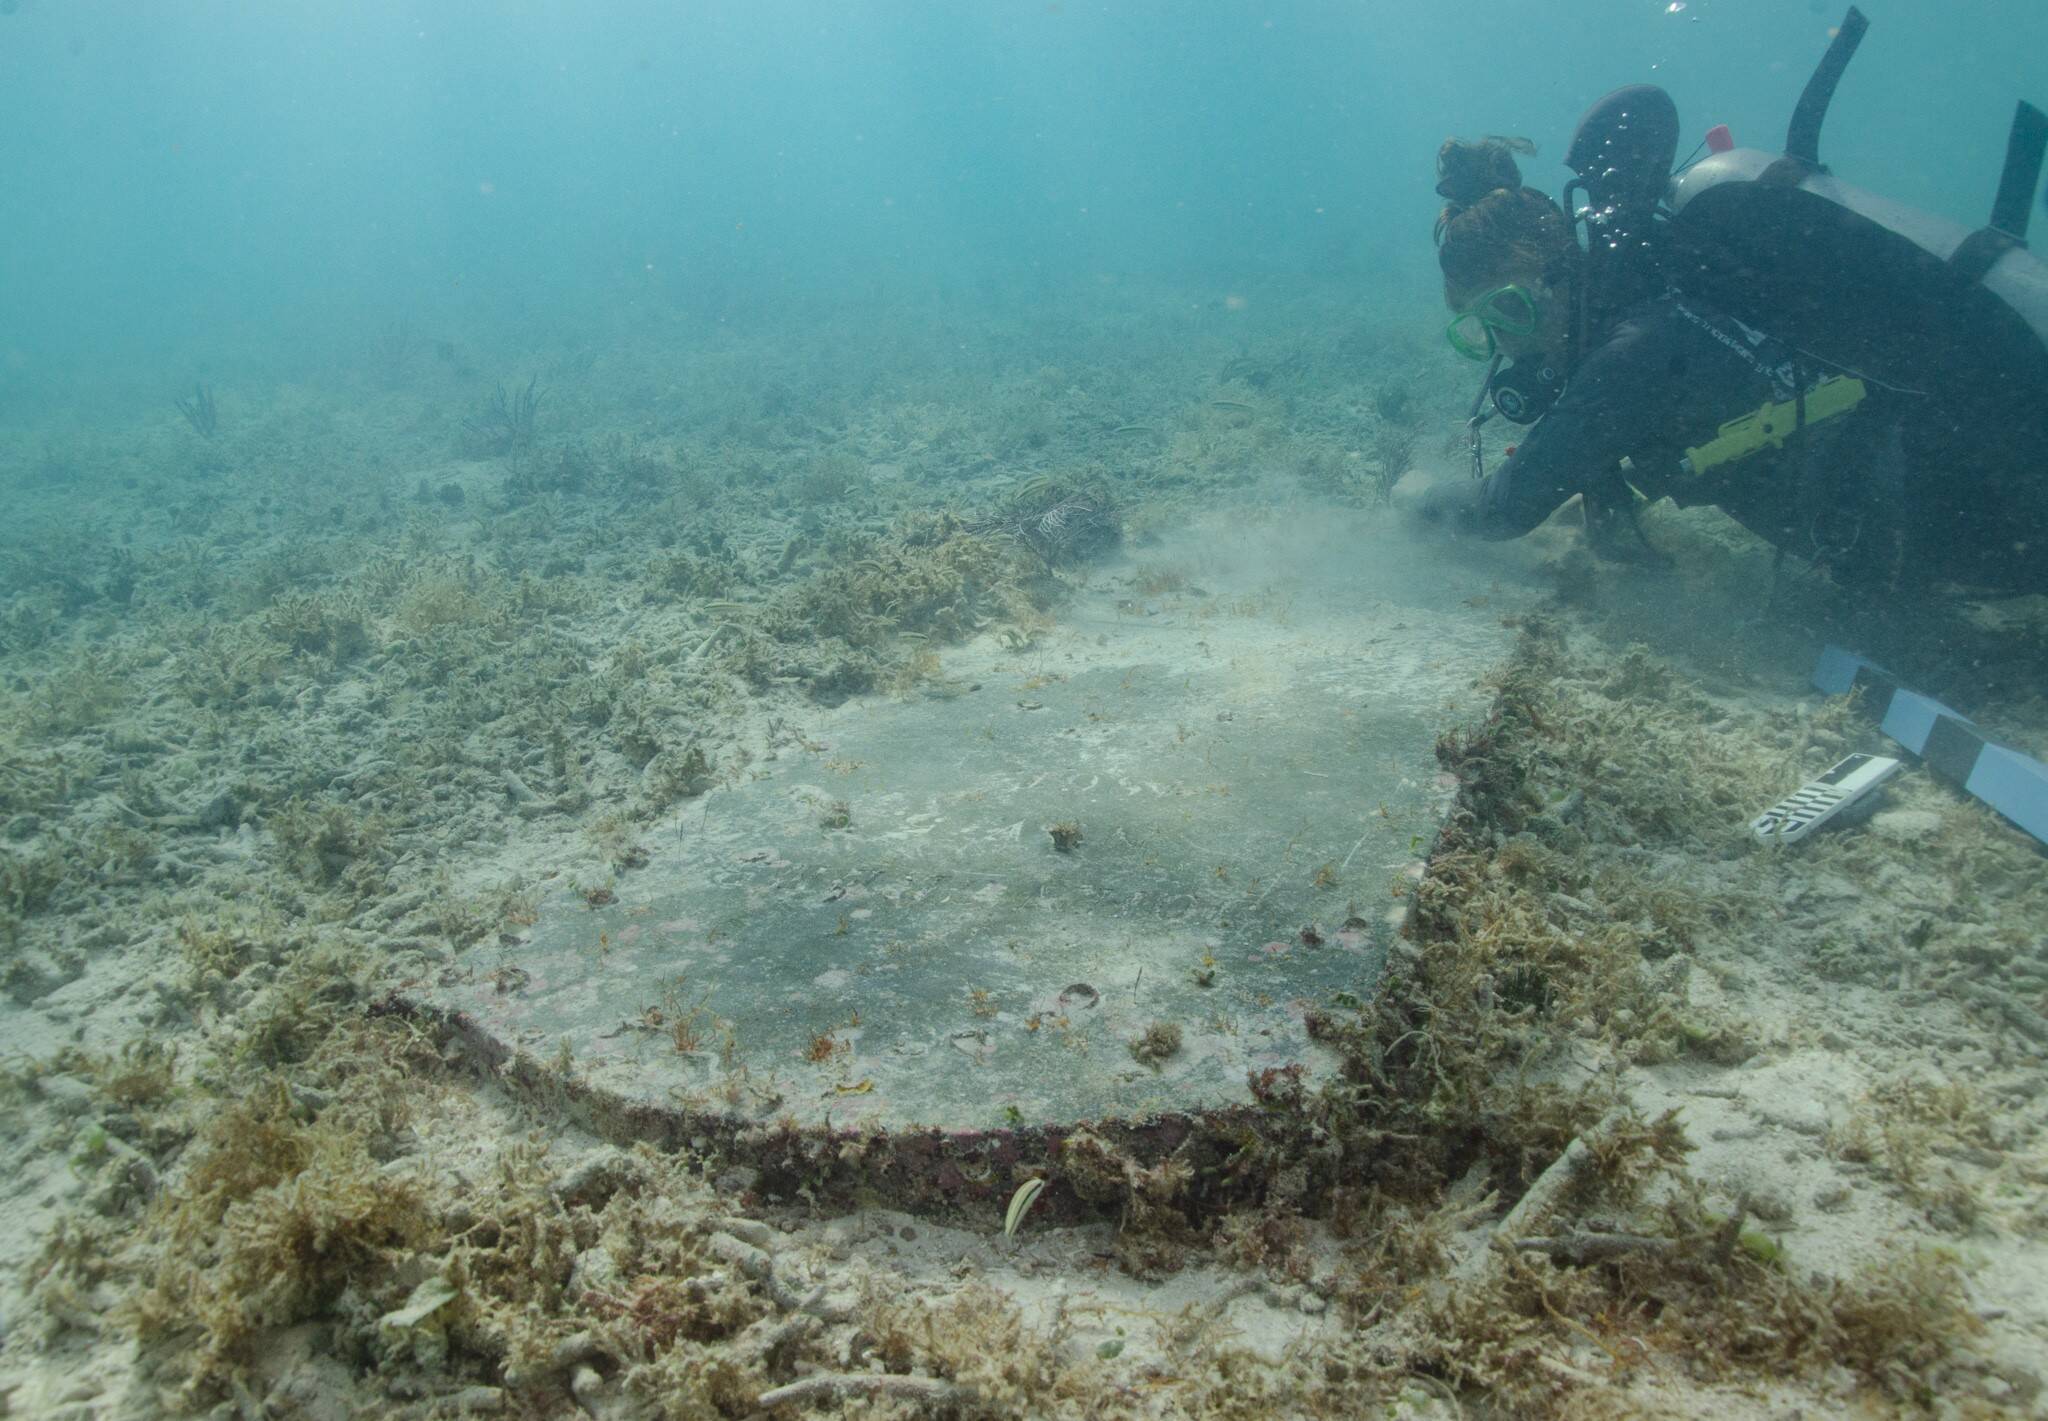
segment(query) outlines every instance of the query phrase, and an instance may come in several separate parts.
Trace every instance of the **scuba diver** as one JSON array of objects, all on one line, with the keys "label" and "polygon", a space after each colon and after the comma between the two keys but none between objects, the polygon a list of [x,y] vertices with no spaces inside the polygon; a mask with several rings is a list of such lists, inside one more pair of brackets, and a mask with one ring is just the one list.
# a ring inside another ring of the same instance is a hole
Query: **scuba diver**
[{"label": "scuba diver", "polygon": [[[1819,127],[1834,86],[1867,24],[1853,8],[1796,109],[1784,156],[1736,149],[1723,127],[1708,134],[1709,156],[1672,174],[1679,118],[1664,91],[1640,84],[1609,94],[1583,120],[1564,161],[1577,175],[1560,204],[1520,180],[1521,139],[1450,140],[1440,149],[1436,239],[1454,349],[1489,368],[1468,424],[1474,478],[1435,485],[1418,506],[1424,520],[1494,540],[1522,536],[1578,495],[1592,546],[1607,555],[1658,558],[1635,517],[1649,501],[1715,505],[1759,537],[1854,589],[1958,583],[1995,592],[2048,592],[2048,268],[2026,250],[2024,235],[2048,137],[2048,117],[2021,103],[1991,223],[1974,233],[1839,183],[1817,159]],[[1487,473],[1480,429],[1494,412],[1528,428],[1497,469]]]}]

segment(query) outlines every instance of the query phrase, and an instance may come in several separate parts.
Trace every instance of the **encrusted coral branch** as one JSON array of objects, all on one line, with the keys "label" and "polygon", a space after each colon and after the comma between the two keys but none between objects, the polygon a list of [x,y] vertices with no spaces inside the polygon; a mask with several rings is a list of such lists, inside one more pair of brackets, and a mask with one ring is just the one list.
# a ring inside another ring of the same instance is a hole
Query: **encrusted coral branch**
[{"label": "encrusted coral branch", "polygon": [[958,1399],[964,1390],[954,1383],[932,1378],[880,1373],[817,1374],[763,1393],[757,1398],[762,1407],[849,1396],[888,1397],[919,1402],[931,1406],[943,1405]]}]

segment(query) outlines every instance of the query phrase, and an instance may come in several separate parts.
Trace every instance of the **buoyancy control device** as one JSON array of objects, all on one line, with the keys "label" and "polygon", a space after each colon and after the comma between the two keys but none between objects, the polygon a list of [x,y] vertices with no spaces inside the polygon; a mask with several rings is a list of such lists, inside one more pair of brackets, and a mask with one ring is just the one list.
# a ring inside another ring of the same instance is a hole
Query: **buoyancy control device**
[{"label": "buoyancy control device", "polygon": [[[2027,249],[2027,225],[2048,144],[2048,115],[2025,101],[2018,102],[1990,220],[1975,231],[1842,182],[1819,160],[1819,134],[1835,89],[1869,24],[1852,5],[1795,106],[1782,155],[1735,147],[1723,126],[1709,132],[1706,157],[1673,170],[1681,124],[1674,104],[1661,88],[1639,83],[1614,91],[1587,110],[1564,159],[1574,175],[1562,204],[1579,237],[1581,261],[1564,355],[1507,365],[1496,355],[1467,420],[1472,473],[1483,478],[1485,403],[1516,424],[1540,420],[1565,390],[1580,359],[1621,313],[1666,291],[1714,308],[1795,350],[1809,385],[1791,401],[1791,439],[1826,411],[1807,407],[1816,391],[1883,391],[1910,401],[1919,413],[1900,427],[1901,447],[1916,461],[1968,483],[1977,472],[2036,479],[2048,441],[2048,265]],[[1785,443],[1784,412],[1770,407],[1723,427],[1721,436],[1688,453],[1699,467]],[[1635,504],[1624,495],[1616,510],[1587,499],[1588,527],[1635,520]],[[1987,523],[1986,547],[2002,540]]]},{"label": "buoyancy control device", "polygon": [[1635,301],[1669,288],[1773,335],[1824,371],[1939,402],[1958,424],[1997,419],[2012,427],[2048,428],[2048,265],[2027,249],[2026,232],[2048,138],[2048,115],[2022,100],[2017,106],[1991,220],[1974,231],[1840,181],[1819,159],[1819,134],[1834,89],[1869,25],[1852,6],[1794,110],[1783,155],[1728,146],[1670,175],[1677,130],[1676,110],[1661,90],[1643,84],[1616,91],[1588,110],[1565,160],[1577,176],[1566,190],[1566,208],[1584,231],[1585,260],[1577,339]]}]

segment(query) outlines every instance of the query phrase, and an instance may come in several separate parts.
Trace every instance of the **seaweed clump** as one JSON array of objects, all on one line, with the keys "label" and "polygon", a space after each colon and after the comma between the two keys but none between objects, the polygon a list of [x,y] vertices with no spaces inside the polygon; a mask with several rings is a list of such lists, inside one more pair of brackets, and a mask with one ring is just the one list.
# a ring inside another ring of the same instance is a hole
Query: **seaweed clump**
[{"label": "seaweed clump", "polygon": [[1011,544],[975,533],[950,514],[906,515],[888,538],[852,538],[831,563],[780,592],[717,649],[718,661],[760,685],[793,674],[813,699],[829,706],[898,678],[906,664],[914,665],[932,643],[958,641],[1005,622],[1031,629],[1041,624],[1051,591],[1041,568]]},{"label": "seaweed clump", "polygon": [[[771,1274],[762,1226],[712,1216],[684,1161],[609,1150],[564,1169],[533,1143],[514,1143],[496,1159],[452,1173],[412,1157],[437,1055],[433,1043],[404,1021],[316,1010],[308,1049],[161,1149],[167,1182],[125,1241],[92,1227],[62,1229],[48,1241],[31,1280],[50,1326],[118,1327],[141,1342],[160,1383],[187,1409],[293,1385],[271,1342],[303,1322],[322,1326],[302,1347],[380,1378],[386,1405],[421,1399],[456,1410],[513,1404],[542,1409],[595,1387],[633,1398],[653,1416],[742,1415],[803,1356],[816,1319]],[[138,1059],[108,1064],[107,1089],[154,1094],[164,1062]],[[735,1347],[739,1334],[766,1318],[796,1319],[778,1338]]]},{"label": "seaweed clump", "polygon": [[[1532,620],[1497,684],[1497,706],[1481,728],[1444,737],[1438,755],[1461,779],[1460,799],[1414,893],[1414,911],[1374,1001],[1312,1014],[1309,1028],[1344,1056],[1343,1079],[1312,1095],[1279,1078],[1253,1087],[1269,1107],[1268,1132],[1298,1129],[1331,1142],[1333,1221],[1354,1238],[1344,1302],[1363,1318],[1417,1299],[1389,1324],[1409,1365],[1525,1414],[1551,1414],[1649,1352],[1682,1358],[1701,1380],[1850,1364],[1863,1384],[1898,1402],[1933,1396],[1977,1330],[1952,1261],[1925,1254],[1893,1258],[1847,1281],[1803,1280],[1787,1269],[1778,1243],[1751,1225],[1750,1199],[1715,1201],[1683,1168],[1688,1146],[1674,1114],[1647,1121],[1621,1100],[1611,1077],[1530,1069],[1576,1038],[1641,1061],[1689,1051],[1720,1060],[1740,1031],[1691,1006],[1661,966],[1687,917],[1641,875],[1604,872],[1601,846],[1659,841],[1698,852],[1730,834],[1723,798],[1747,799],[1756,758],[1730,753],[1724,771],[1683,784],[1623,769],[1670,755],[1687,729],[1673,685],[1648,705],[1605,697],[1548,623]],[[1480,1236],[1479,1252],[1454,1269],[1441,1266],[1444,1240],[1493,1213],[1500,1196],[1519,1202]],[[1460,1204],[1454,1184],[1479,1165],[1498,1194]],[[1632,660],[1619,673],[1637,685],[1663,681]]]},{"label": "seaweed clump", "polygon": [[1149,1025],[1139,1037],[1130,1043],[1130,1052],[1135,1060],[1157,1071],[1167,1059],[1179,1054],[1184,1037],[1181,1029],[1175,1022],[1155,1021]]},{"label": "seaweed clump", "polygon": [[1027,481],[1011,495],[1000,513],[973,526],[975,532],[1015,540],[1049,566],[1083,562],[1105,554],[1121,540],[1123,528],[1122,509],[1102,479],[1041,476]]},{"label": "seaweed clump", "polygon": [[464,430],[475,447],[482,453],[500,456],[522,454],[533,447],[537,432],[539,411],[546,394],[539,389],[537,376],[530,379],[525,387],[510,390],[502,383],[496,386],[491,397],[480,404],[474,414],[464,421]]},{"label": "seaweed clump", "polygon": [[[1173,1327],[1157,1378],[1193,1415],[1355,1414],[1412,1387],[1479,1394],[1499,1412],[1543,1416],[1621,1403],[1607,1390],[1658,1361],[1707,1381],[1842,1368],[1893,1405],[1925,1405],[1953,1390],[1976,1332],[1953,1257],[1918,1251],[1839,1282],[1801,1278],[1743,1198],[1715,1197],[1687,1175],[1679,1122],[1629,1110],[1610,1076],[1571,1070],[1567,1047],[1638,1059],[1739,1051],[1742,1032],[1688,1005],[1669,969],[1720,902],[1690,903],[1601,857],[1614,844],[1728,851],[1722,800],[1747,796],[1744,760],[1680,786],[1636,771],[1681,745],[1684,687],[1645,666],[1623,667],[1627,696],[1608,696],[1545,623],[1532,623],[1498,684],[1495,714],[1439,747],[1464,789],[1413,895],[1414,913],[1372,1001],[1338,1000],[1310,1015],[1310,1030],[1342,1058],[1337,1079],[1315,1087],[1294,1067],[1259,1071],[1251,1108],[1213,1133],[1153,1141],[1149,1159],[1125,1135],[1081,1130],[1047,1142],[1047,1208],[1114,1213],[1118,1263],[1151,1277],[1209,1250],[1282,1279],[1350,1326],[1273,1364],[1206,1341],[1227,1297]],[[451,1044],[396,1016],[364,1016],[361,986],[319,949],[297,952],[215,1046],[224,1071],[263,1074],[188,1134],[171,1121],[179,1064],[144,1051],[96,1067],[108,1109],[158,1120],[136,1143],[162,1181],[129,1240],[90,1220],[51,1237],[35,1277],[51,1325],[93,1327],[109,1292],[128,1290],[113,1322],[142,1338],[163,1379],[191,1406],[278,1389],[267,1342],[296,1327],[305,1347],[382,1389],[369,1406],[548,1414],[615,1401],[650,1416],[741,1416],[824,1401],[960,1415],[1143,1415],[1159,1398],[1067,1353],[1065,1320],[1034,1330],[1012,1304],[973,1288],[940,1305],[878,1286],[854,1301],[793,1282],[772,1228],[722,1214],[689,1156],[608,1149],[572,1168],[530,1142],[451,1168],[418,1147]],[[384,859],[375,824],[302,803],[281,812],[280,846],[308,882],[331,886]],[[253,962],[287,956],[275,924],[189,925],[182,935],[194,977],[219,993]],[[1896,1102],[1944,1144],[1980,1138],[1969,1101],[1920,1093]],[[878,1181],[918,1143],[841,1138],[828,1142],[848,1171],[871,1149]],[[621,748],[658,746],[621,695],[606,694]],[[1311,1250],[1306,1218],[1326,1214],[1345,1247],[1338,1266]],[[105,1172],[121,1149],[81,1129],[75,1159]],[[1842,1144],[1905,1165],[1919,1160],[1918,1140]],[[674,1005],[676,1049],[695,1049],[694,1028]],[[762,1153],[799,1147],[792,1132],[763,1135]]]}]

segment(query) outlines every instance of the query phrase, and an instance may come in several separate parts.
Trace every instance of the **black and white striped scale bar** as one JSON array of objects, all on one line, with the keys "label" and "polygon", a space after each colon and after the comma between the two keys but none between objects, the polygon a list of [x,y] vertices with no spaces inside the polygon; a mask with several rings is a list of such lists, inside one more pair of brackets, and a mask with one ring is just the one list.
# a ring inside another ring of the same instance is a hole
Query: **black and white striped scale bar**
[{"label": "black and white striped scale bar", "polygon": [[1901,686],[1889,671],[1831,643],[1823,650],[1812,676],[1813,684],[1826,694],[1839,695],[1861,690],[1863,708],[1877,719],[1883,732],[1919,758],[1926,767],[1992,808],[2038,840],[2048,844],[2048,766],[2034,758],[1985,740],[1968,718],[1933,699]]}]

